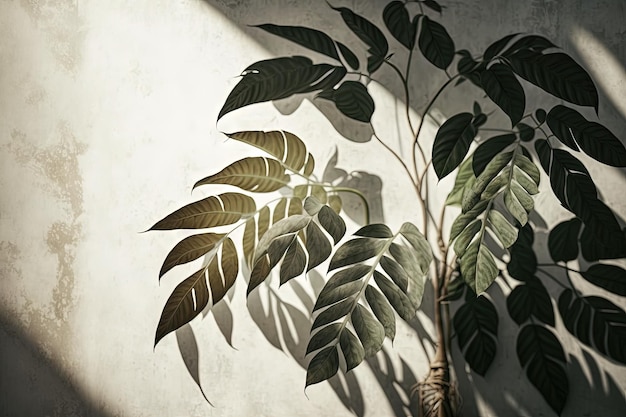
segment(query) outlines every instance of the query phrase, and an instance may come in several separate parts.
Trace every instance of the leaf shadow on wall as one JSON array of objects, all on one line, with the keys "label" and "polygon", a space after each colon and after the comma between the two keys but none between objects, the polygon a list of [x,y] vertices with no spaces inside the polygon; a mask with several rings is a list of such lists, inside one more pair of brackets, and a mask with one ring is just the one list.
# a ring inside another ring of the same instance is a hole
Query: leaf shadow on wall
[{"label": "leaf shadow on wall", "polygon": [[111,415],[102,411],[100,406],[75,382],[71,374],[59,364],[45,354],[40,346],[23,328],[4,313],[0,313],[0,415],[4,416],[73,415],[96,417],[110,417]]}]

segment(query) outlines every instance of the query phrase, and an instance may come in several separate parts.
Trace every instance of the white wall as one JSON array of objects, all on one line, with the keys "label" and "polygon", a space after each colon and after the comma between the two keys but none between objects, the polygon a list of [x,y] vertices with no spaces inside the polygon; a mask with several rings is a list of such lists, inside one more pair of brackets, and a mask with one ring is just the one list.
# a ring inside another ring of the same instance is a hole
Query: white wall
[{"label": "white wall", "polygon": [[[327,4],[292,0],[258,1],[25,1],[4,1],[0,5],[0,326],[0,414],[63,416],[275,416],[352,415],[329,384],[319,384],[303,392],[305,372],[298,364],[306,340],[293,340],[279,331],[278,343],[285,352],[271,346],[273,319],[260,323],[268,338],[249,316],[242,282],[218,315],[221,328],[228,335],[232,321],[232,350],[212,316],[193,322],[199,357],[199,376],[207,396],[216,407],[207,405],[185,367],[174,334],[167,337],[153,350],[154,332],[162,307],[173,288],[190,270],[173,271],[158,284],[158,272],[165,254],[186,233],[141,233],[166,214],[204,194],[199,190],[190,195],[191,184],[225,165],[248,150],[226,141],[214,123],[220,108],[242,69],[252,62],[300,50],[244,25],[269,22],[317,27],[355,47],[358,43]],[[620,136],[626,131],[624,3],[616,0],[507,2],[477,1],[448,1],[443,20],[459,46],[479,51],[504,34],[522,31],[546,34],[590,69],[602,94],[600,114],[604,123]],[[296,109],[292,102],[278,104],[284,115],[268,103],[230,114],[219,126],[220,131],[282,128],[303,137],[318,160],[319,176],[338,145],[338,166],[348,171],[362,169],[382,179],[382,205],[374,213],[393,227],[415,217],[403,209],[417,204],[406,194],[408,185],[393,159],[384,156],[381,146],[346,141],[309,100]],[[427,365],[413,329],[404,325],[392,347],[349,377],[355,412],[366,415],[402,415],[407,388],[426,373]],[[501,332],[507,336],[487,377],[460,375],[467,415],[553,415],[536,391],[528,384],[515,356],[514,325],[502,316]],[[563,343],[575,356],[570,364],[572,392],[565,415],[620,415],[626,383],[626,369],[577,347],[568,333],[561,333]],[[626,207],[623,170],[592,171],[605,187],[607,200],[624,216]],[[377,125],[384,131],[395,110],[393,97],[401,94],[389,71],[380,73],[389,90],[373,87],[382,104],[376,114]],[[414,89],[418,113],[441,80],[425,62],[414,65],[421,80]],[[436,108],[445,117],[467,108],[472,100],[462,88],[460,96],[445,96]],[[379,17],[385,2],[337,2],[365,15]],[[339,130],[360,138],[363,132],[342,120],[332,119]],[[307,307],[291,295],[288,301],[303,312]],[[550,224],[565,214],[557,211],[546,219]],[[301,280],[301,285],[311,294],[310,280]],[[390,143],[396,148],[399,139],[391,135]]]}]

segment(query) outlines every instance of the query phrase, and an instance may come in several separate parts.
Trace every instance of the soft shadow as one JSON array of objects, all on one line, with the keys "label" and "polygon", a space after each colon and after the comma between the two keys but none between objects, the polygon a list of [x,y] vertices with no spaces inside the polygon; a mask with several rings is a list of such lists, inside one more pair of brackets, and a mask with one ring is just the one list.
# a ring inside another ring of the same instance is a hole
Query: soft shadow
[{"label": "soft shadow", "polygon": [[44,353],[38,343],[29,336],[22,328],[3,313],[0,314],[0,416],[54,416],[61,415],[68,416],[73,415],[99,417],[112,417],[90,398],[81,386],[77,385],[72,376]]},{"label": "soft shadow", "polygon": [[176,337],[179,350],[190,376],[192,377],[206,401],[210,404],[213,405],[208,399],[205,394],[200,381],[199,364],[199,353],[196,338],[190,325],[187,324],[176,330]]}]

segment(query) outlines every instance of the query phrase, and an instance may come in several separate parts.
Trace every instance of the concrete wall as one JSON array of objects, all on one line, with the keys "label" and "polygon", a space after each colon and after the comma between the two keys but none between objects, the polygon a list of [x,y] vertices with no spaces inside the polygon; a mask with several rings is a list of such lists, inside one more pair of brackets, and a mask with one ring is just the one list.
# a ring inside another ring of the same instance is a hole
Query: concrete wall
[{"label": "concrete wall", "polygon": [[[157,276],[164,256],[185,232],[139,234],[164,215],[204,194],[202,190],[189,194],[192,184],[248,151],[226,140],[214,123],[219,109],[241,70],[251,62],[300,50],[244,25],[269,22],[306,25],[321,29],[355,47],[359,44],[324,2],[225,0],[134,1],[4,0],[0,6],[0,416],[225,416],[407,415],[410,387],[427,372],[427,363],[418,340],[429,328],[427,307],[419,320],[400,328],[395,343],[346,378],[312,387],[304,394],[303,352],[307,332],[288,326],[287,311],[296,324],[307,324],[312,292],[322,279],[315,275],[284,291],[285,300],[276,299],[265,287],[246,305],[243,282],[216,312],[167,338],[153,351],[154,331],[164,302],[188,270],[173,272],[158,283]],[[618,135],[626,133],[625,3],[615,0],[529,1],[447,1],[443,20],[460,47],[480,51],[492,41],[511,32],[542,32],[584,64],[599,81],[602,121]],[[330,121],[309,101],[258,105],[224,118],[219,130],[282,129],[294,132],[307,142],[319,162],[319,176],[336,151],[338,169],[367,171],[357,178],[373,198],[375,218],[396,226],[415,217],[403,209],[415,205],[397,165],[378,145],[357,143],[370,137],[367,130],[334,116]],[[515,325],[503,315],[500,330],[505,339],[486,379],[458,368],[466,415],[553,415],[526,379],[515,358]],[[564,415],[623,415],[626,369],[577,346],[565,331],[560,337],[570,354],[571,398]],[[396,116],[401,90],[390,71],[380,71],[382,86],[371,86],[380,101],[375,122],[384,132]],[[623,217],[626,213],[623,170],[592,170],[593,176],[604,185],[606,198]],[[416,62],[415,115],[443,79],[423,61]],[[462,87],[459,95],[445,95],[436,107],[443,118],[471,106],[470,87]],[[383,2],[336,1],[380,22]],[[549,225],[566,214],[556,209],[543,218]],[[407,151],[394,133],[388,139],[399,152]],[[193,378],[199,379],[214,409],[204,400]],[[358,207],[347,206],[357,222]],[[552,197],[544,197],[539,204],[554,204]]]}]

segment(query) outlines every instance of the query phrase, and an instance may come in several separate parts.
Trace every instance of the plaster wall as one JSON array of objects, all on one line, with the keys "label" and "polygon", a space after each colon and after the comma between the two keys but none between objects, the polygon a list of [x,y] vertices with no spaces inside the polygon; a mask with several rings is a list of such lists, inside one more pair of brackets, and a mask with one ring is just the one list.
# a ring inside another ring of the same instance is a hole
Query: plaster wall
[{"label": "plaster wall", "polygon": [[[161,309],[174,286],[191,270],[173,272],[157,282],[162,258],[186,232],[141,233],[164,215],[206,194],[201,189],[190,194],[191,184],[250,151],[227,140],[219,131],[284,129],[299,135],[317,157],[319,176],[335,155],[338,169],[367,171],[358,178],[374,198],[373,216],[395,228],[405,221],[416,221],[404,209],[417,204],[408,194],[409,185],[393,158],[374,142],[358,143],[369,138],[369,131],[339,118],[325,118],[329,109],[306,100],[256,105],[228,116],[216,127],[216,116],[241,70],[252,62],[300,50],[245,25],[270,22],[316,27],[356,48],[358,43],[324,2],[224,0],[133,1],[3,0],[0,11],[0,416],[294,416],[407,415],[411,403],[407,391],[428,369],[414,328],[429,330],[427,307],[417,323],[400,327],[395,344],[344,379],[311,387],[304,393],[303,351],[306,341],[275,308],[262,317],[270,293],[266,289],[252,307],[245,302],[245,286],[241,281],[222,307],[153,347],[154,333]],[[532,1],[447,1],[442,20],[460,48],[482,51],[492,41],[512,32],[543,33],[585,65],[599,82],[601,121],[621,138],[626,130],[626,5],[618,0],[538,0]],[[548,406],[527,381],[515,358],[515,324],[504,315],[499,328],[505,339],[486,379],[459,368],[465,415],[553,415]],[[565,331],[559,335],[570,356],[571,398],[563,415],[623,415],[626,369],[577,346]],[[380,103],[374,121],[383,130],[400,115],[402,91],[389,70],[380,73],[383,86],[370,86]],[[626,217],[623,169],[593,170],[592,174],[617,212]],[[321,279],[314,276],[285,291],[285,309],[299,322],[306,321],[313,289]],[[424,62],[415,62],[415,72],[424,75],[415,85],[415,119],[443,79]],[[435,108],[441,119],[472,107],[468,87],[461,87],[459,95],[444,96]],[[347,6],[379,23],[384,1],[337,1],[335,6]],[[389,137],[391,146],[406,156],[401,134]],[[543,219],[549,225],[567,216],[557,209]],[[349,232],[355,231],[361,210],[354,204]],[[213,407],[206,403],[193,378],[198,379]],[[540,197],[538,204],[554,204],[552,197]],[[426,133],[434,134],[435,126],[429,122]],[[532,92],[529,105],[541,96]],[[495,286],[494,295],[506,289]]]}]

